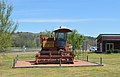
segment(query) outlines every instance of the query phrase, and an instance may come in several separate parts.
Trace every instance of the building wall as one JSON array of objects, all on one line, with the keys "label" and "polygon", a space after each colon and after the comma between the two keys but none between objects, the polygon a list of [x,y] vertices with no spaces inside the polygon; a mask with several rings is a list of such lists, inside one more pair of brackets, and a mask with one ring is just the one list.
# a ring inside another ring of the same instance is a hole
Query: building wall
[{"label": "building wall", "polygon": [[97,51],[100,52],[100,43],[97,43]]},{"label": "building wall", "polygon": [[[108,44],[107,45],[109,49],[109,46],[111,46],[110,42],[111,43],[115,44],[114,45],[114,49],[119,49],[120,51],[120,34],[100,34],[97,38],[97,51],[100,52],[101,52],[101,48],[102,50],[102,52],[106,52],[106,42],[107,43],[110,43]],[[101,46],[102,43],[102,48]]]},{"label": "building wall", "polygon": [[97,51],[100,52],[101,52],[101,45],[100,45],[102,42],[102,38],[99,38],[99,41],[97,38]]},{"label": "building wall", "polygon": [[113,43],[114,45],[114,49],[119,49],[120,51],[120,41],[105,41],[97,43],[97,51],[101,52],[100,51],[100,43],[102,43],[102,50],[103,54],[105,52],[107,52],[106,49],[106,44],[109,43]]},{"label": "building wall", "polygon": [[102,50],[103,48],[102,52],[106,52],[106,43],[108,42],[104,41],[103,40],[103,44],[102,48],[103,46]]},{"label": "building wall", "polygon": [[114,45],[114,49],[119,49],[120,51],[120,41],[113,42],[116,43]]},{"label": "building wall", "polygon": [[119,49],[120,51],[120,41],[104,41],[103,44],[103,52],[107,52],[106,49],[106,43],[113,43],[114,45],[114,49]]}]

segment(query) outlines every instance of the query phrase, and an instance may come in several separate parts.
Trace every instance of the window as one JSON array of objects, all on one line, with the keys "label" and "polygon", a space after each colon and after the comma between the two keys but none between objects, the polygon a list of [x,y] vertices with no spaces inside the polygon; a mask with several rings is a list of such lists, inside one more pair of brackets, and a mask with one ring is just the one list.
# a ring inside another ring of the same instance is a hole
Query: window
[{"label": "window", "polygon": [[114,48],[114,43],[106,43],[106,50],[113,50]]},{"label": "window", "polygon": [[58,39],[59,40],[66,40],[66,33],[57,33]]}]

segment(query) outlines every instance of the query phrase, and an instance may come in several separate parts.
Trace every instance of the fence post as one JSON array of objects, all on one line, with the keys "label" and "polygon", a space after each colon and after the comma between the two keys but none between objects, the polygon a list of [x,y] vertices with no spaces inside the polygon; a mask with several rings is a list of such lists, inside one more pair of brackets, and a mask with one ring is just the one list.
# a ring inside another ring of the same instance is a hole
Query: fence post
[{"label": "fence post", "polygon": [[17,62],[19,56],[17,55],[13,61],[13,67],[14,69],[15,65]]},{"label": "fence post", "polygon": [[102,65],[102,57],[100,57],[100,65]]},{"label": "fence post", "polygon": [[17,53],[16,59],[18,60],[19,57]]},{"label": "fence post", "polygon": [[87,56],[87,63],[88,61],[88,54]]},{"label": "fence post", "polygon": [[13,59],[13,69],[15,67],[16,59]]},{"label": "fence post", "polygon": [[61,57],[60,60],[60,65],[59,65],[61,68]]}]

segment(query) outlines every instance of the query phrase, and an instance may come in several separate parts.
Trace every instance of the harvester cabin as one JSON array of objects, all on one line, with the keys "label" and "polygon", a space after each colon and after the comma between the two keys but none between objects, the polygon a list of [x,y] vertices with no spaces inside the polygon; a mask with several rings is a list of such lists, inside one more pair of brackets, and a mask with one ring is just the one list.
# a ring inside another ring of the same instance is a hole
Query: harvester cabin
[{"label": "harvester cabin", "polygon": [[68,51],[69,45],[67,42],[67,34],[68,32],[72,32],[73,31],[65,27],[60,27],[59,29],[52,31],[55,32],[55,46],[59,49],[57,50],[61,49],[65,49],[63,50]]},{"label": "harvester cabin", "polygon": [[114,49],[120,50],[120,34],[100,34],[97,38],[97,51],[100,52],[106,53],[108,50],[116,50]]}]

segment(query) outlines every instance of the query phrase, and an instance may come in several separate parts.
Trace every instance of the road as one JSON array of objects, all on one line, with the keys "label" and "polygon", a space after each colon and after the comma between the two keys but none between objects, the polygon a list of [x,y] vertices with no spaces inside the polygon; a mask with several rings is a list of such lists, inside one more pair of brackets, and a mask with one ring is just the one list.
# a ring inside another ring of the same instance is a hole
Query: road
[{"label": "road", "polygon": [[28,52],[29,51],[25,52],[20,51],[22,52],[17,52],[13,51],[15,52],[11,52],[3,53],[5,52],[0,53],[1,54],[34,54],[38,53],[38,51]]}]

